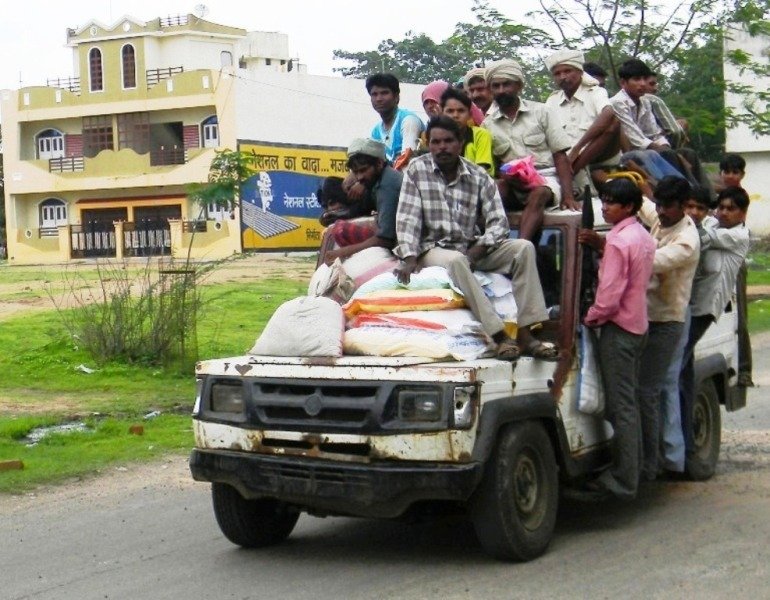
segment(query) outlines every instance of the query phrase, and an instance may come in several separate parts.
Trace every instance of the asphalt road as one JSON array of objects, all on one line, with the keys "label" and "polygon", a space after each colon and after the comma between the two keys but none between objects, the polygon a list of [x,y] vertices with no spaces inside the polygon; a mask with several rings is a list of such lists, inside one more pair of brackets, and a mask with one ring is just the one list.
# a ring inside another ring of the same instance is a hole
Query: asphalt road
[{"label": "asphalt road", "polygon": [[770,343],[754,350],[758,387],[750,391],[748,409],[724,415],[723,451],[717,476],[707,483],[659,482],[647,485],[636,502],[595,505],[562,504],[554,541],[546,555],[528,564],[509,564],[492,561],[483,554],[468,523],[457,517],[418,523],[378,522],[339,518],[319,519],[303,515],[288,542],[274,548],[255,551],[238,550],[223,538],[214,522],[207,485],[190,481],[184,458],[117,472],[24,497],[0,497],[0,599],[233,599],[418,598],[703,598],[767,598],[770,568],[770,401],[763,396],[770,385]]}]

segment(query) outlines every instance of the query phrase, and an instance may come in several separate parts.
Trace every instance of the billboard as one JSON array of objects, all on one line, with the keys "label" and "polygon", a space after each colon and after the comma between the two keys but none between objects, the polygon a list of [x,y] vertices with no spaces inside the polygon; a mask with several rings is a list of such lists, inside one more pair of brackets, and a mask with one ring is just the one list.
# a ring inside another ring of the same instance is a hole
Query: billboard
[{"label": "billboard", "polygon": [[248,154],[256,173],[241,185],[241,226],[243,250],[279,250],[318,249],[323,229],[318,220],[322,210],[316,194],[326,176],[345,177],[347,173],[345,149],[292,144],[240,141],[239,150]]}]

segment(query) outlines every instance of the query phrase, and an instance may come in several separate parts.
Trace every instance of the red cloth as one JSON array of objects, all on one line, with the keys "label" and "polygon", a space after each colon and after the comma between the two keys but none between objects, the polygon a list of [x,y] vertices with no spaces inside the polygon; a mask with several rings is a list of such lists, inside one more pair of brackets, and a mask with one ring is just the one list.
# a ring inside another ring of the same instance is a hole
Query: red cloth
[{"label": "red cloth", "polygon": [[337,220],[331,227],[331,233],[337,245],[341,247],[352,245],[365,241],[376,234],[376,229],[373,225],[357,223],[343,220]]}]

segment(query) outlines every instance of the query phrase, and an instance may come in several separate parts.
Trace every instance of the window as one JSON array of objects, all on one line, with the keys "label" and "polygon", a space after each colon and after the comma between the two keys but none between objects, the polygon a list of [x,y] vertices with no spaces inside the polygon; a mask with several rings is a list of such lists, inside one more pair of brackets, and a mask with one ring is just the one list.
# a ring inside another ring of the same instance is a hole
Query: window
[{"label": "window", "polygon": [[123,89],[136,88],[136,67],[135,50],[133,46],[129,44],[123,46],[121,53],[122,55],[122,67]]},{"label": "window", "polygon": [[67,209],[66,205],[62,200],[54,198],[49,198],[42,202],[40,206],[40,229],[50,229],[67,224]]},{"label": "window", "polygon": [[118,150],[126,148],[134,150],[138,154],[146,154],[150,148],[150,133],[149,114],[145,112],[140,113],[133,113],[121,114],[117,116],[118,134]]},{"label": "window", "polygon": [[231,52],[227,51],[222,51],[220,55],[221,59],[221,66],[224,67],[233,66],[233,57]]},{"label": "window", "polygon": [[94,157],[103,150],[110,150],[114,149],[112,118],[110,115],[98,115],[100,116],[83,117],[83,130],[82,134],[83,146],[83,156],[90,158]]},{"label": "window", "polygon": [[204,148],[211,148],[219,146],[218,121],[217,116],[212,116],[203,121],[201,128],[202,128],[202,132],[201,139],[202,139]]},{"label": "window", "polygon": [[44,160],[64,157],[64,136],[60,131],[52,129],[47,129],[38,134],[37,139],[38,158]]},{"label": "window", "polygon": [[92,48],[89,53],[89,65],[90,87],[90,92],[103,91],[103,76],[102,53],[98,48]]}]

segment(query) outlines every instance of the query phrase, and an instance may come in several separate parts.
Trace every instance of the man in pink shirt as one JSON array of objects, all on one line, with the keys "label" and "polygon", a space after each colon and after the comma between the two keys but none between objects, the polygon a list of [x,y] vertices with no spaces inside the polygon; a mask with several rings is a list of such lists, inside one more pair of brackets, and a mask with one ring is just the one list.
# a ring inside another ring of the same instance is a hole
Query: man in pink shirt
[{"label": "man in pink shirt", "polygon": [[619,179],[608,182],[601,190],[603,220],[614,226],[601,244],[591,230],[581,232],[580,240],[603,248],[603,256],[600,264],[596,297],[584,320],[587,326],[599,329],[599,361],[605,392],[605,416],[613,428],[612,453],[613,463],[611,468],[603,472],[598,479],[588,484],[588,488],[599,497],[610,493],[620,498],[630,500],[636,496],[641,470],[641,423],[637,392],[638,371],[648,329],[647,288],[652,274],[656,243],[635,217],[642,204],[641,191],[628,179]]}]

